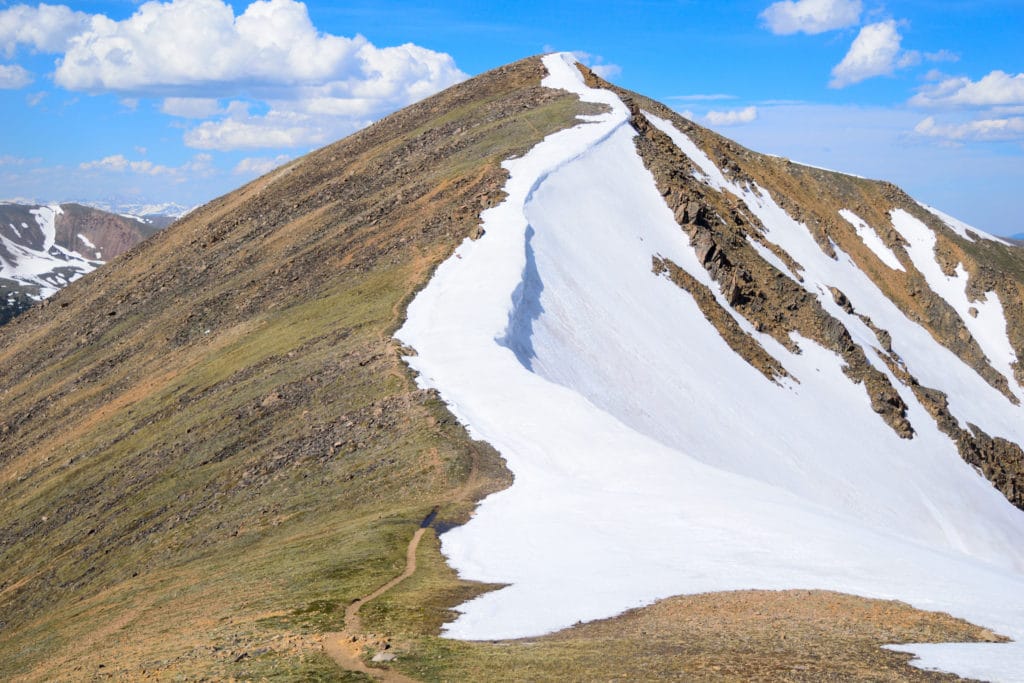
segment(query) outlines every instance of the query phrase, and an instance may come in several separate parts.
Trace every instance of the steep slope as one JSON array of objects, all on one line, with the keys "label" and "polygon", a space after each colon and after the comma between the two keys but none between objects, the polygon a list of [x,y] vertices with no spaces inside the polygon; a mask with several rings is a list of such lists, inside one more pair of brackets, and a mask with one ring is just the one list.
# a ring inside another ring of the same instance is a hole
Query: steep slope
[{"label": "steep slope", "polygon": [[[659,172],[630,127],[645,127],[610,91],[588,105],[567,62],[553,85],[541,60],[529,59],[461,84],[220,198],[53,297],[47,311],[31,310],[0,331],[0,674],[12,679],[363,679],[338,669],[322,650],[329,634],[343,629],[345,607],[402,573],[407,542],[427,517],[441,530],[468,519],[475,501],[513,481],[493,447],[469,437],[452,411],[480,437],[478,396],[462,401],[417,386],[400,357],[414,352],[393,339],[417,290],[465,303],[468,289],[497,303],[437,329],[453,352],[478,342],[493,345],[509,373],[482,372],[507,420],[542,406],[519,405],[519,382],[558,394],[557,404],[516,426],[517,439],[578,448],[569,420],[590,418],[597,437],[613,427],[626,445],[609,464],[605,442],[550,478],[495,438],[515,470],[516,485],[486,501],[472,524],[441,535],[449,555],[487,520],[488,508],[526,488],[537,493],[534,507],[484,541],[522,543],[531,562],[541,552],[518,524],[553,525],[580,517],[611,467],[619,503],[584,521],[603,532],[597,570],[642,576],[619,533],[668,498],[683,498],[672,477],[681,469],[714,486],[668,516],[712,521],[705,545],[714,547],[730,524],[743,525],[742,508],[714,496],[723,481],[737,484],[731,496],[779,506],[799,528],[831,532],[820,500],[801,515],[790,503],[800,493],[729,471],[742,465],[770,475],[769,462],[663,462],[672,446],[646,435],[666,414],[645,415],[644,378],[607,388],[616,368],[580,365],[598,356],[606,366],[625,358],[606,350],[636,336],[564,336],[575,347],[558,346],[546,295],[562,294],[562,312],[593,303],[614,327],[623,311],[666,303],[652,318],[675,340],[678,356],[711,389],[733,378],[736,392],[833,391],[837,413],[850,405],[872,440],[912,455],[899,471],[910,478],[925,432],[945,460],[962,464],[948,437],[934,433],[902,385],[862,345],[864,363],[845,373],[832,349],[815,345],[820,312],[799,315],[800,341],[774,329],[756,338],[733,292],[696,268],[697,254],[653,183]],[[435,636],[460,604],[491,587],[459,580],[441,559],[438,537],[424,534],[414,575],[362,609],[363,629],[388,636],[404,673],[428,680],[507,680],[511,672],[540,680],[662,676],[925,679],[904,665],[909,655],[878,649],[887,642],[995,640],[993,632],[900,604],[822,593],[742,593],[684,597],[530,642],[463,643]],[[564,592],[523,617],[525,628],[554,628],[595,572],[572,564],[545,570]],[[985,388],[1011,406],[998,381],[965,342],[960,352]],[[594,131],[576,127],[578,114],[589,116],[612,159],[570,180],[593,159]],[[517,234],[501,230],[484,208],[515,215],[515,200],[531,207]],[[597,209],[629,213],[631,226],[594,239],[607,225]],[[712,195],[685,165],[676,174],[707,195],[705,217],[728,194]],[[474,275],[464,288],[435,293],[461,263]],[[645,569],[655,595],[692,591]],[[621,597],[589,586],[595,618]],[[415,341],[421,382],[431,382],[429,346]],[[965,496],[1003,501],[977,476]],[[1012,530],[998,525],[977,547],[995,549]],[[897,391],[907,411],[871,407]],[[566,548],[590,552],[585,535],[557,539]],[[906,528],[940,534],[928,518],[914,517]],[[732,437],[708,421],[703,443]],[[631,355],[659,360],[659,351],[638,344]],[[663,240],[664,249],[637,249],[638,238]],[[589,278],[563,287],[583,261]],[[622,288],[621,271],[637,278],[640,289]],[[699,341],[714,355],[686,358]],[[657,537],[654,547],[679,546],[676,538]],[[524,557],[512,557],[505,568],[519,573]],[[828,376],[815,380],[810,368],[816,360]],[[625,203],[635,192],[647,197],[643,206]],[[713,553],[689,573],[712,568]],[[747,418],[733,408],[730,430]],[[517,174],[521,169],[542,171],[533,181]],[[639,492],[633,471],[646,472]],[[763,555],[751,547],[751,567]]]},{"label": "steep slope", "polygon": [[[1005,598],[1024,592],[1024,515],[1021,511],[1024,417],[1020,404],[1021,258],[1017,249],[916,203],[889,185],[802,170],[749,153],[625,92],[622,97],[591,75],[588,88],[575,67],[551,55],[547,83],[608,106],[610,112],[549,139],[509,164],[508,201],[482,215],[486,238],[462,247],[410,306],[408,321],[397,336],[419,352],[409,360],[424,387],[436,388],[471,430],[501,451],[517,479],[512,487],[485,500],[470,523],[445,535],[443,550],[463,577],[510,585],[462,605],[448,635],[484,639],[533,636],[680,593],[747,588],[825,588],[937,607],[1024,640],[1024,607]],[[1024,660],[1024,650],[1017,644],[921,650],[927,662],[974,676],[1012,677]],[[987,266],[999,255],[1005,269]]]},{"label": "steep slope", "polygon": [[104,262],[121,254],[159,229],[152,221],[121,216],[78,204],[28,205],[0,203],[0,325],[22,312],[34,301],[41,301],[76,279],[93,270]]},{"label": "steep slope", "polygon": [[[477,229],[477,212],[501,197],[501,160],[525,152],[551,131],[571,124],[580,107],[574,96],[539,87],[544,68],[535,59],[487,74],[402,112],[209,204],[51,299],[46,311],[31,310],[0,330],[0,501],[0,671],[33,679],[91,675],[101,663],[115,676],[134,678],[143,670],[246,677],[277,666],[295,671],[335,668],[312,644],[273,639],[339,624],[333,609],[381,584],[404,557],[405,536],[434,505],[444,505],[442,519],[466,514],[474,497],[509,482],[493,451],[470,441],[430,393],[417,390],[402,365],[390,334],[400,323],[406,301],[461,239]],[[476,590],[449,580],[445,590],[464,597]],[[244,649],[262,649],[265,656],[235,659]]]}]

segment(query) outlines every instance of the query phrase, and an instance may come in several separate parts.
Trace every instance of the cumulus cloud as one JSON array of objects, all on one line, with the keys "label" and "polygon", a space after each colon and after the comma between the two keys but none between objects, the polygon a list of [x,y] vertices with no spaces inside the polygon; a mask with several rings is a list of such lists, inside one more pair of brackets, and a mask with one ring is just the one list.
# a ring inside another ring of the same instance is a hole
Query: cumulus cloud
[{"label": "cumulus cloud", "polygon": [[87,30],[92,22],[92,16],[85,13],[71,10],[68,6],[40,4],[36,7],[19,5],[0,11],[0,42],[7,57],[12,57],[19,45],[25,45],[36,51],[46,53],[56,53],[63,52],[71,39]]},{"label": "cumulus cloud", "polygon": [[163,100],[160,109],[163,113],[182,118],[203,119],[221,113],[221,108],[217,99],[213,98],[194,98],[168,97]]},{"label": "cumulus cloud", "polygon": [[21,66],[17,65],[0,65],[0,89],[18,89],[27,85],[33,81],[31,74]]},{"label": "cumulus cloud", "polygon": [[257,176],[262,175],[276,168],[287,161],[292,157],[283,154],[272,158],[268,157],[253,157],[245,158],[238,162],[233,170],[234,175]]},{"label": "cumulus cloud", "polygon": [[1012,106],[1024,104],[1024,73],[1013,76],[997,69],[976,82],[964,77],[948,78],[924,88],[910,100],[910,105],[930,107],[987,106]]},{"label": "cumulus cloud", "polygon": [[715,126],[725,126],[749,123],[757,119],[758,113],[757,107],[750,106],[742,109],[722,111],[710,111],[704,116],[708,123]]},{"label": "cumulus cloud", "polygon": [[784,0],[772,4],[763,11],[760,16],[765,26],[774,34],[785,35],[801,32],[808,34],[815,34],[856,25],[860,20],[862,5],[861,0]]},{"label": "cumulus cloud", "polygon": [[227,151],[232,150],[270,148],[290,148],[322,144],[367,125],[370,121],[347,117],[330,116],[318,111],[315,101],[312,112],[305,108],[305,103],[280,102],[263,115],[250,115],[247,104],[235,102],[228,106],[228,115],[222,119],[204,122],[184,134],[185,145],[198,149]]},{"label": "cumulus cloud", "polygon": [[829,86],[833,88],[842,88],[876,76],[891,75],[896,69],[917,64],[920,60],[920,55],[915,52],[902,51],[900,46],[902,39],[894,19],[863,26],[842,61],[833,68]]},{"label": "cumulus cloud", "polygon": [[1000,141],[1024,139],[1024,117],[1017,117],[986,119],[977,120],[964,123],[943,124],[937,123],[934,117],[929,116],[915,126],[914,132],[921,136],[937,138],[952,141]]},{"label": "cumulus cloud", "polygon": [[[19,44],[59,55],[52,80],[59,86],[72,91],[117,93],[125,103],[147,97],[161,97],[161,112],[182,118],[218,120],[205,122],[186,133],[187,144],[204,149],[237,149],[321,143],[354,130],[377,118],[467,78],[449,55],[411,44],[378,48],[361,35],[339,36],[319,31],[312,23],[305,4],[296,0],[255,0],[238,13],[223,0],[154,0],[140,5],[128,19],[116,21],[101,14],[89,15],[61,6],[18,6],[0,12],[0,37],[11,55]],[[216,99],[240,98],[265,104],[268,113],[258,118],[237,110],[221,110]],[[613,75],[618,67],[596,61],[605,75]]]},{"label": "cumulus cloud", "polygon": [[346,37],[321,33],[311,22],[305,4],[291,0],[256,0],[237,17],[230,5],[218,0],[174,0],[170,2],[147,2],[124,22],[97,17],[89,29],[73,39],[54,73],[55,82],[66,89],[187,97],[252,95],[266,97],[302,94],[303,88],[323,88],[334,98],[357,98],[379,107],[404,105],[465,78],[450,56],[410,44],[379,49],[362,36]]},{"label": "cumulus cloud", "polygon": [[153,163],[147,160],[130,160],[121,154],[111,155],[98,160],[80,163],[79,168],[85,171],[102,171],[118,173],[131,173],[147,176],[168,176],[175,180],[182,181],[190,174],[195,175],[205,175],[212,171],[212,156],[207,153],[201,153],[196,155],[189,161],[180,166],[174,167]]}]

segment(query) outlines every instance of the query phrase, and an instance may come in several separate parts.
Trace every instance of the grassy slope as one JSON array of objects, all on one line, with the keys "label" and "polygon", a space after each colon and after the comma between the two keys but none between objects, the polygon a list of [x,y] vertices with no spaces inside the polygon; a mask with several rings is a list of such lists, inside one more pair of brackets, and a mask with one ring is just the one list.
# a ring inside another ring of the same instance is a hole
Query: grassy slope
[{"label": "grassy slope", "polygon": [[[108,672],[133,678],[145,670],[243,675],[250,669],[332,667],[302,646],[278,647],[283,637],[332,626],[342,612],[333,609],[379,585],[402,565],[407,537],[430,508],[441,503],[443,516],[464,517],[480,492],[506,485],[509,478],[491,449],[470,441],[435,397],[416,389],[391,338],[408,300],[460,240],[475,228],[480,207],[498,201],[504,177],[499,160],[522,153],[547,133],[572,123],[578,102],[539,87],[540,67],[534,60],[487,76],[430,100],[222,198],[0,332],[0,623],[0,672],[40,679]],[[237,655],[262,648],[282,650],[236,662]],[[452,585],[462,597],[476,589]]]}]

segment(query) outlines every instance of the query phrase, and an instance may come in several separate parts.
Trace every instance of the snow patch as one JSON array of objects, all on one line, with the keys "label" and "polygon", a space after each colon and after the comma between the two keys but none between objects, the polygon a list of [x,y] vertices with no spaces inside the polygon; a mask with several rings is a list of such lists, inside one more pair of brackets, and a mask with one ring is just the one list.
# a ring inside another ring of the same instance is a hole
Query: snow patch
[{"label": "snow patch", "polygon": [[958,263],[953,277],[943,274],[934,252],[937,239],[933,231],[916,217],[901,209],[896,209],[890,213],[894,226],[908,242],[907,252],[915,266],[925,278],[929,287],[954,309],[977,342],[994,368],[1006,378],[1012,391],[1020,399],[1024,400],[1024,394],[1014,378],[1011,365],[1018,360],[1007,335],[1007,325],[1001,301],[995,292],[986,292],[983,301],[970,301],[967,294],[969,276],[962,263]]},{"label": "snow patch", "polygon": [[969,241],[976,241],[970,236],[970,232],[984,239],[997,242],[1003,245],[1012,246],[1010,242],[969,225],[933,207],[918,202],[918,204],[928,211],[942,220],[944,224],[960,236]]},{"label": "snow patch", "polygon": [[[38,250],[0,235],[0,276],[29,286],[30,291],[26,291],[26,295],[38,301],[49,297],[65,286],[102,264],[97,261],[91,261],[78,252],[66,249],[56,244],[56,217],[64,213],[60,205],[47,205],[29,210],[35,219],[43,238],[43,243]],[[16,237],[23,238],[15,230]],[[101,255],[96,251],[97,260]]]},{"label": "snow patch", "polygon": [[888,267],[895,270],[906,271],[897,256],[881,239],[873,228],[853,212],[847,209],[839,210],[841,216],[855,228],[857,234],[868,248]]},{"label": "snow patch", "polygon": [[41,250],[43,253],[47,252],[54,246],[56,233],[55,223],[57,215],[63,214],[63,209],[58,205],[53,205],[49,206],[43,206],[29,211],[35,218],[44,236],[44,244]]}]

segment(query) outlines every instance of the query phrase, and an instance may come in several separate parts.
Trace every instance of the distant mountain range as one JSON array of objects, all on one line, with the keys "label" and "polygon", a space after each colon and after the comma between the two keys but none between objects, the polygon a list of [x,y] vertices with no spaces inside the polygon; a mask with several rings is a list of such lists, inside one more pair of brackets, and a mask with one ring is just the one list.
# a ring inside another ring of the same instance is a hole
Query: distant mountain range
[{"label": "distant mountain range", "polygon": [[0,325],[87,273],[122,253],[175,220],[174,213],[182,208],[176,205],[134,206],[139,213],[124,212],[128,206],[117,206],[118,213],[78,203],[44,204],[0,202]]}]

